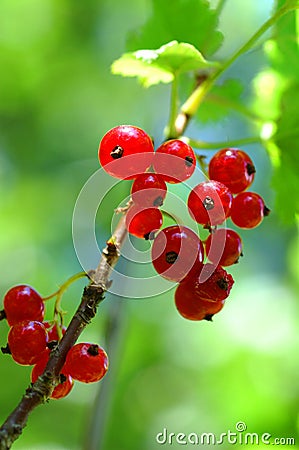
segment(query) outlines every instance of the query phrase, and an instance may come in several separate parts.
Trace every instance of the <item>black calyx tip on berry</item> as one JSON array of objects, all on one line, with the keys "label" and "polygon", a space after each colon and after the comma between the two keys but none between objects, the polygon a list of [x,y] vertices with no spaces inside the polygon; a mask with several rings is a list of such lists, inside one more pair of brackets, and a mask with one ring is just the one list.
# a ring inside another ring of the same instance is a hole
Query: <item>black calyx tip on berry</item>
[{"label": "black calyx tip on berry", "polygon": [[163,204],[163,200],[162,196],[158,196],[155,200],[154,199],[153,206],[158,207],[162,206]]},{"label": "black calyx tip on berry", "polygon": [[263,214],[265,217],[269,215],[271,211],[265,204],[263,211]]},{"label": "black calyx tip on berry", "polygon": [[213,318],[214,314],[206,314],[204,318],[204,320],[212,322],[213,320]]},{"label": "black calyx tip on berry", "polygon": [[60,373],[59,377],[59,381],[61,385],[63,383],[66,382],[67,378],[64,374]]},{"label": "black calyx tip on berry", "polygon": [[4,354],[11,354],[11,352],[8,343],[5,347],[1,347],[1,352]]},{"label": "black calyx tip on berry", "polygon": [[49,348],[51,350],[55,349],[57,347],[58,343],[58,341],[56,340],[54,340],[47,343],[47,348]]},{"label": "black calyx tip on berry", "polygon": [[154,240],[155,238],[155,232],[153,231],[150,232],[144,235],[144,239],[147,240]]},{"label": "black calyx tip on berry", "polygon": [[248,175],[252,175],[252,174],[256,173],[256,170],[254,165],[249,163],[247,163],[246,167],[247,173]]},{"label": "black calyx tip on berry", "polygon": [[87,352],[89,355],[93,356],[97,356],[99,353],[99,346],[96,344],[91,344],[88,349]]},{"label": "black calyx tip on berry", "polygon": [[110,156],[114,159],[118,159],[122,157],[124,152],[124,150],[121,146],[118,145],[110,152]]},{"label": "black calyx tip on berry", "polygon": [[170,264],[171,264],[175,263],[176,259],[177,261],[178,255],[175,251],[171,251],[166,253],[166,262]]},{"label": "black calyx tip on berry", "polygon": [[191,167],[194,163],[194,161],[192,157],[190,156],[186,156],[185,159],[185,163],[187,167]]},{"label": "black calyx tip on berry", "polygon": [[0,320],[2,320],[6,319],[6,314],[4,309],[2,310],[0,310]]},{"label": "black calyx tip on berry", "polygon": [[203,201],[202,203],[206,210],[210,210],[214,208],[214,200],[209,196],[207,196]]},{"label": "black calyx tip on berry", "polygon": [[226,279],[224,278],[220,278],[220,279],[216,281],[216,283],[220,289],[226,291],[228,288],[228,283]]}]

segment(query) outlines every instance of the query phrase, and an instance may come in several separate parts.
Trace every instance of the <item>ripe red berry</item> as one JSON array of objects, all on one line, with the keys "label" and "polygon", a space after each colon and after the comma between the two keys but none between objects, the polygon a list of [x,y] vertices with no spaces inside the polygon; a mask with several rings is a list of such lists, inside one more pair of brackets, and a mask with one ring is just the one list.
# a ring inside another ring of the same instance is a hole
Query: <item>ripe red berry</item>
[{"label": "ripe red berry", "polygon": [[210,161],[209,166],[209,178],[220,182],[226,185],[230,190],[234,194],[242,192],[250,186],[254,180],[255,168],[252,161],[248,155],[241,150],[232,148],[226,148],[217,152]]},{"label": "ripe red berry", "polygon": [[194,172],[196,165],[196,158],[192,148],[184,142],[177,139],[173,139],[165,142],[156,150],[153,162],[153,166],[156,172],[162,176],[166,182],[173,183],[179,183],[188,179]]},{"label": "ripe red berry", "polygon": [[154,149],[152,141],[145,131],[137,127],[128,125],[122,125],[111,129],[105,134],[100,143],[98,153],[100,163],[107,173],[117,178],[124,179],[132,179],[144,172],[151,165],[154,154]]},{"label": "ripe red berry", "polygon": [[42,321],[44,316],[44,303],[41,296],[31,287],[28,285],[18,285],[11,288],[5,295],[3,303],[6,316],[9,325],[11,326],[19,322],[26,320],[33,320]]},{"label": "ripe red berry", "polygon": [[236,226],[243,228],[253,228],[259,225],[262,221],[264,216],[267,216],[271,211],[266,207],[264,202],[261,196],[256,193],[250,192],[244,192],[239,194],[233,199],[231,213],[231,219]]},{"label": "ripe red berry", "polygon": [[134,181],[132,185],[131,192],[134,203],[144,206],[153,207],[157,207],[162,206],[164,200],[166,196],[167,191],[167,187],[165,182],[161,176],[157,174],[153,173],[143,173],[138,176]]},{"label": "ripe red berry", "polygon": [[[48,342],[55,341],[59,341],[59,337],[56,324],[55,323],[55,322],[44,321],[43,323],[47,331],[48,338]],[[63,326],[61,332],[62,330],[62,335],[64,335],[67,327]]]},{"label": "ripe red berry", "polygon": [[241,238],[238,233],[231,229],[225,228],[214,230],[206,240],[206,253],[209,260],[216,265],[225,266],[229,266],[238,262],[239,257],[242,255],[242,242]]},{"label": "ripe red berry", "polygon": [[[74,382],[72,378],[65,370],[63,365],[62,371],[59,376],[60,383],[55,387],[50,397],[54,399],[59,399],[64,397],[68,395],[73,388]],[[46,349],[40,356],[38,360],[32,369],[31,376],[31,380],[33,384],[42,373],[43,373],[48,361],[50,353],[50,349]]]},{"label": "ripe red berry", "polygon": [[209,180],[210,181],[205,181],[197,185],[190,193],[188,199],[188,206],[191,217],[198,223],[208,226],[214,226],[223,223],[226,218],[229,217],[232,203],[232,195],[228,188],[223,184],[217,181]]},{"label": "ripe red berry", "polygon": [[46,349],[47,339],[47,334],[46,329],[42,323],[37,321],[25,321],[23,322],[19,322],[12,326],[8,335],[8,345],[14,360],[21,365],[28,365],[35,364],[39,358],[40,354]]},{"label": "ripe red berry", "polygon": [[85,383],[89,383],[99,381],[107,372],[109,363],[107,354],[101,347],[96,344],[86,343],[78,343],[73,346],[68,353],[66,358],[65,369],[72,377],[74,379]]},{"label": "ripe red berry", "polygon": [[202,263],[204,255],[203,245],[198,236],[190,229],[184,226],[178,225],[167,227],[160,231],[154,240],[152,248],[152,260],[155,270],[164,278],[174,281],[179,281],[186,277],[194,265]]},{"label": "ripe red berry", "polygon": [[143,238],[147,240],[154,238],[154,232],[161,228],[163,221],[163,217],[161,211],[157,208],[147,208],[143,209],[138,205],[133,205],[128,211],[126,215],[126,226],[129,233],[139,238]]},{"label": "ripe red berry", "polygon": [[208,301],[201,298],[194,285],[189,281],[182,281],[177,287],[175,293],[175,304],[177,309],[181,316],[187,319],[195,321],[203,320],[207,320],[211,321],[213,315],[217,313],[222,309],[224,305],[224,301]]},{"label": "ripe red berry", "polygon": [[215,266],[214,264],[206,263],[203,267],[199,275],[193,278],[193,280],[188,279],[188,282],[193,286],[193,290],[203,299],[209,301],[222,301],[226,299],[229,295],[233,285],[234,281],[232,275],[228,274],[226,270],[220,266]]}]

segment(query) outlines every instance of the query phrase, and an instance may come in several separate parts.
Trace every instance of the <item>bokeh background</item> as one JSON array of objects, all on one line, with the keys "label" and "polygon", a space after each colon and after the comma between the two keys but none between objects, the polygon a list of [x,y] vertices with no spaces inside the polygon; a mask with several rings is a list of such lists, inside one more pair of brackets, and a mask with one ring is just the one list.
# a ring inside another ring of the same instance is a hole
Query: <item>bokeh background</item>
[{"label": "bokeh background", "polygon": [[[110,371],[103,382],[93,385],[76,384],[71,395],[60,401],[52,401],[34,411],[22,436],[13,446],[20,450],[74,450],[78,449],[129,450],[160,448],[154,437],[165,428],[170,432],[198,433],[235,431],[237,421],[244,421],[249,432],[270,433],[275,437],[297,437],[299,420],[298,301],[299,246],[296,226],[283,227],[275,211],[259,228],[244,232],[244,259],[231,270],[236,280],[232,293],[224,309],[212,323],[195,323],[184,320],[176,312],[173,301],[174,290],[148,299],[125,299],[107,295],[96,319],[85,331],[81,339],[98,342],[108,350],[110,357]],[[13,284],[29,283],[43,295],[51,294],[68,277],[81,270],[72,242],[72,216],[75,203],[82,186],[98,168],[97,150],[100,139],[107,130],[118,124],[129,123],[142,127],[160,143],[168,116],[170,86],[158,86],[144,91],[135,80],[111,76],[110,64],[125,51],[127,33],[138,28],[151,14],[151,0],[89,0],[82,2],[67,0],[0,0],[0,293],[2,297]],[[216,56],[222,59],[231,54],[269,17],[273,1],[227,0],[221,15],[220,28],[226,38]],[[5,354],[0,359],[0,418],[2,422],[17,403],[29,382],[30,368],[18,366]],[[248,122],[235,113],[231,113],[215,124],[191,124],[190,134],[203,140],[218,141],[252,135],[253,131]],[[243,99],[249,98],[254,77],[266,64],[261,45],[238,60],[225,76],[240,78],[244,86]],[[258,169],[253,188],[264,196],[273,210],[275,195],[271,188],[272,169],[265,150],[259,144],[242,147],[252,156]],[[129,192],[130,182],[122,182],[117,185],[97,215],[96,232],[100,248],[110,234],[113,210]],[[78,304],[84,284],[82,280],[71,287],[63,299],[67,323]],[[0,325],[0,344],[5,347],[8,327],[4,320]],[[138,276],[142,268],[127,266],[123,269]],[[47,304],[47,317],[51,318],[52,304]],[[173,442],[171,448],[182,448]]]}]

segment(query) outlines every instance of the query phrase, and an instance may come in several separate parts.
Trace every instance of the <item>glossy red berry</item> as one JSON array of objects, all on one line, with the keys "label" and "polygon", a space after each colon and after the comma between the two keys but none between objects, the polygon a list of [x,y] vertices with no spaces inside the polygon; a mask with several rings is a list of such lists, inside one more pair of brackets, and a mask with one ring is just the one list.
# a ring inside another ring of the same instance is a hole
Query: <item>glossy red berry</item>
[{"label": "glossy red berry", "polygon": [[122,125],[111,129],[105,134],[100,143],[98,153],[100,163],[107,173],[117,178],[124,179],[132,179],[144,172],[151,165],[154,154],[154,149],[152,141],[145,131],[137,127],[128,125]]},{"label": "glossy red berry", "polygon": [[157,207],[162,206],[164,200],[166,196],[167,191],[167,187],[165,182],[163,178],[159,175],[154,173],[143,173],[138,176],[133,182],[131,190],[132,198],[135,204],[138,204],[144,207]]},{"label": "glossy red berry", "polygon": [[185,278],[194,266],[198,264],[202,264],[204,253],[203,245],[196,233],[187,227],[180,225],[176,225],[165,228],[159,232],[153,242],[151,255],[154,268],[164,278],[174,281],[180,281]]},{"label": "glossy red berry", "polygon": [[217,152],[210,161],[209,166],[209,178],[220,182],[226,185],[233,194],[242,192],[250,186],[254,180],[255,168],[252,161],[248,155],[241,150],[232,148],[226,148]]},{"label": "glossy red berry", "polygon": [[201,298],[200,293],[196,292],[196,287],[189,281],[184,281],[177,286],[175,293],[175,304],[177,309],[181,316],[187,319],[195,321],[203,320],[207,320],[211,321],[213,315],[217,313],[222,309],[224,305],[224,301],[208,301]]},{"label": "glossy red berry", "polygon": [[184,142],[177,139],[173,139],[165,142],[157,149],[153,161],[153,166],[156,172],[162,176],[166,182],[173,183],[180,183],[190,178],[194,171],[196,166],[196,158],[192,148]]},{"label": "glossy red berry", "polygon": [[236,226],[243,228],[253,228],[259,225],[262,221],[264,216],[266,216],[271,212],[265,205],[264,201],[260,195],[256,193],[250,192],[244,192],[239,194],[233,199],[231,213],[231,219]]},{"label": "glossy red berry", "polygon": [[[65,371],[63,367],[59,377],[60,382],[54,389],[52,393],[50,398],[57,399],[63,398],[69,394],[73,387],[74,382],[71,376]],[[32,369],[31,376],[31,380],[33,384],[44,371],[48,361],[50,353],[50,349],[46,349],[40,356],[37,362]]]},{"label": "glossy red berry", "polygon": [[78,343],[73,346],[68,353],[66,360],[65,369],[72,377],[74,379],[85,383],[89,383],[99,381],[107,372],[109,363],[107,353],[99,345],[88,343]]},{"label": "glossy red berry", "polygon": [[197,185],[190,193],[188,199],[188,207],[191,217],[197,222],[203,225],[210,226],[218,225],[224,222],[227,217],[229,217],[232,203],[233,196],[227,187],[218,181],[210,180],[209,181],[205,181]]},{"label": "glossy red berry", "polygon": [[[43,323],[47,331],[48,338],[48,342],[55,341],[59,341],[59,337],[56,324],[54,322],[44,321]],[[63,336],[65,334],[66,328],[67,327],[63,326],[61,331]]]},{"label": "glossy red berry", "polygon": [[217,229],[210,234],[206,241],[206,253],[209,260],[216,265],[225,266],[229,266],[238,262],[239,258],[242,254],[242,240],[238,233],[231,229],[227,228],[223,228],[221,229]]},{"label": "glossy red berry", "polygon": [[33,320],[42,321],[44,316],[44,303],[41,296],[31,287],[28,285],[18,285],[11,288],[5,295],[3,303],[6,316],[9,325],[11,326],[19,322],[26,320]]},{"label": "glossy red berry", "polygon": [[46,329],[42,323],[37,321],[25,321],[23,322],[19,322],[12,326],[8,335],[8,345],[14,360],[21,365],[28,365],[35,364],[39,358],[40,354],[46,349],[47,341],[47,334]]},{"label": "glossy red berry", "polygon": [[138,205],[133,205],[128,211],[126,215],[126,226],[129,233],[139,238],[149,239],[153,239],[156,231],[161,228],[163,221],[163,217],[161,211],[157,208],[142,208]]}]

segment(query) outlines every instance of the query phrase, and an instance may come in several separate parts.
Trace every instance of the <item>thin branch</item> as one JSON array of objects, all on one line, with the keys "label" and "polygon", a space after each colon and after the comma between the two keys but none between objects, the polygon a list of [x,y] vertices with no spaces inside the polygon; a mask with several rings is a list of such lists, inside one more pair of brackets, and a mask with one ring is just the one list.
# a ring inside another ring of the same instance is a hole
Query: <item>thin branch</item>
[{"label": "thin branch", "polygon": [[218,16],[220,15],[222,11],[225,4],[226,0],[218,0],[218,3],[215,9],[216,12]]},{"label": "thin branch", "polygon": [[288,12],[299,9],[298,0],[288,0],[285,5],[273,14],[234,54],[222,64],[218,70],[217,70],[193,91],[187,100],[182,106],[177,118],[176,124],[177,136],[181,136],[184,132],[189,122],[191,117],[193,117],[202,102],[217,80],[240,56],[252,48],[261,36],[270,28],[274,25],[276,21]]},{"label": "thin branch", "polygon": [[260,143],[264,143],[264,140],[258,136],[253,136],[251,137],[243,138],[231,140],[216,142],[207,142],[184,137],[184,141],[186,142],[191,146],[200,149],[204,149],[213,150],[227,147],[231,147],[245,145]]},{"label": "thin branch", "polygon": [[70,323],[61,341],[52,352],[44,372],[33,385],[29,387],[19,403],[0,428],[0,450],[7,450],[20,435],[27,422],[30,413],[38,406],[43,403],[50,397],[53,390],[58,383],[59,374],[62,368],[69,350],[75,343],[87,324],[89,324],[96,314],[98,305],[104,298],[104,294],[111,284],[110,277],[113,268],[119,259],[121,247],[126,239],[127,231],[125,224],[125,216],[122,216],[112,237],[107,241],[107,245],[103,251],[99,264],[95,271],[89,273],[92,282],[84,288],[81,302]]}]

